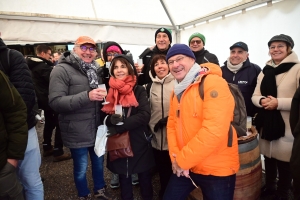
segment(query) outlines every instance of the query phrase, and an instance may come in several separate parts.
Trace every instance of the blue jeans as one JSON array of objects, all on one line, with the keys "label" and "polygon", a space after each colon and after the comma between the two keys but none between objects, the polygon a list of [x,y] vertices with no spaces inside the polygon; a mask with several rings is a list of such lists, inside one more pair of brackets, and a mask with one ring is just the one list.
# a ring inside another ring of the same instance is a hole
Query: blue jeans
[{"label": "blue jeans", "polygon": [[103,168],[104,156],[99,157],[95,154],[94,150],[94,146],[90,147],[78,148],[71,148],[70,150],[72,155],[73,161],[73,168],[74,166],[73,172],[75,184],[78,192],[78,197],[83,197],[91,193],[89,191],[86,177],[86,173],[88,165],[88,153],[89,153],[92,166],[92,174],[94,186],[93,190],[97,193],[97,190],[102,189],[105,185],[104,179]]},{"label": "blue jeans", "polygon": [[44,191],[39,170],[41,163],[41,157],[38,139],[37,134],[35,127],[32,127],[28,132],[28,140],[24,158],[24,160],[22,160],[18,161],[17,173],[20,180],[23,186],[25,193],[25,195],[26,199],[31,200],[43,200],[44,198]]},{"label": "blue jeans", "polygon": [[[221,177],[217,176],[197,174],[190,172],[190,176],[197,186],[201,188],[204,200],[232,200],[233,198],[236,178],[236,174],[229,176]],[[163,200],[185,200],[189,193],[195,189],[195,187],[190,179],[183,176],[178,177],[174,174],[172,174],[164,195]]]}]

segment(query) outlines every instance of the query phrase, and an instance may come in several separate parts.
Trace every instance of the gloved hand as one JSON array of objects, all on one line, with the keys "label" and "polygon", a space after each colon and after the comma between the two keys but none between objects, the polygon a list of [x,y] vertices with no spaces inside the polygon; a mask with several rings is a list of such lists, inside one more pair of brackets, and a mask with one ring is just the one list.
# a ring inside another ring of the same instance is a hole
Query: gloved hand
[{"label": "gloved hand", "polygon": [[116,125],[118,123],[123,121],[123,117],[121,115],[117,114],[112,114],[112,116],[111,114],[109,118],[111,123],[111,124]]},{"label": "gloved hand", "polygon": [[107,128],[107,137],[109,137],[117,134],[117,132],[115,126],[110,126],[108,127]]},{"label": "gloved hand", "polygon": [[157,132],[159,128],[161,129],[165,126],[166,126],[168,119],[168,117],[167,117],[160,119],[156,124],[154,127],[154,132]]}]

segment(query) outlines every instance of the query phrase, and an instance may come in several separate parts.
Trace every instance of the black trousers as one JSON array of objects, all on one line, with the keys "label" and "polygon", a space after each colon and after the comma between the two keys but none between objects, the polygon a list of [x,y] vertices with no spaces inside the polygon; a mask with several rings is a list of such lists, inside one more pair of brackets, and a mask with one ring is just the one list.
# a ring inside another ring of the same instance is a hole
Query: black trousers
[{"label": "black trousers", "polygon": [[43,135],[44,140],[43,143],[43,150],[46,151],[52,148],[51,143],[53,130],[55,129],[54,152],[53,153],[54,156],[59,156],[63,154],[63,142],[61,137],[61,133],[58,122],[58,114],[56,113],[52,110],[44,110],[45,121]]},{"label": "black trousers", "polygon": [[[288,198],[288,194],[289,190],[291,187],[292,178],[290,168],[290,163],[288,162],[280,161],[274,158],[269,158],[265,156],[264,155],[265,160],[265,164],[266,184],[266,188],[271,190],[276,190],[276,191],[276,195],[283,198]],[[277,174],[277,170],[278,172],[279,178],[277,183],[276,182]],[[277,191],[276,189],[276,185],[277,185]]]},{"label": "black trousers", "polygon": [[[138,173],[140,189],[141,191],[141,195],[143,200],[152,200],[153,198],[153,192],[152,181],[151,170],[147,170],[147,171],[140,173]],[[131,182],[132,180],[130,175],[127,176],[122,174],[119,174],[119,180],[121,191],[121,199],[124,200],[133,200],[133,187]]]},{"label": "black trousers", "polygon": [[166,151],[161,151],[154,148],[153,147],[153,151],[156,164],[156,167],[158,171],[160,179],[160,184],[161,188],[160,189],[159,196],[162,198],[164,194],[170,178],[172,174],[172,166],[169,154],[169,151],[165,150]]}]

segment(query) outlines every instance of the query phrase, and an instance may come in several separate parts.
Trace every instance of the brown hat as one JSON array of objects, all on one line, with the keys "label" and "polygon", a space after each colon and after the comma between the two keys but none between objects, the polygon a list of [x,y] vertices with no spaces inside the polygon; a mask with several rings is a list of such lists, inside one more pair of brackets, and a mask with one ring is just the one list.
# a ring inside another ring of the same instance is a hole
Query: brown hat
[{"label": "brown hat", "polygon": [[96,45],[95,41],[91,38],[87,36],[81,36],[76,40],[75,44],[81,45],[84,44],[89,43],[87,44],[92,44],[96,46]]}]

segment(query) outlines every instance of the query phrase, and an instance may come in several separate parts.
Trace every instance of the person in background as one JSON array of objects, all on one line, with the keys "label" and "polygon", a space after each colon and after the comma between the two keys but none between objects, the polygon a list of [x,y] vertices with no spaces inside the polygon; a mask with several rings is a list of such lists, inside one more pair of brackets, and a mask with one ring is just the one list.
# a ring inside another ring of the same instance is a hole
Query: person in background
[{"label": "person in background", "polygon": [[[62,141],[60,128],[58,122],[58,113],[51,109],[48,103],[49,90],[50,74],[53,69],[53,63],[49,60],[51,53],[51,49],[48,45],[37,45],[36,52],[36,56],[27,58],[27,63],[31,72],[33,80],[39,108],[43,110],[45,118],[44,122],[43,139],[43,156],[45,157],[53,155],[53,161],[56,162],[67,160],[72,158],[70,153],[64,153],[63,146],[63,141]],[[55,136],[54,149],[51,143],[53,131],[55,128]]]},{"label": "person in background", "polygon": [[0,105],[0,186],[0,199],[23,200],[23,189],[20,183],[16,172],[17,168],[18,160],[23,160],[25,155],[28,137],[28,130],[26,121],[27,117],[27,113],[26,106],[20,95],[17,91],[12,85],[9,81],[8,77],[0,70],[0,94],[1,98]]},{"label": "person in background", "polygon": [[88,186],[86,176],[88,164],[88,154],[90,157],[92,168],[92,174],[94,186],[93,190],[95,198],[102,199],[111,199],[111,195],[108,193],[104,179],[103,168],[104,156],[99,157],[95,154],[94,149],[97,129],[100,124],[100,115],[101,103],[106,95],[106,90],[97,86],[103,82],[99,74],[101,69],[94,60],[97,54],[95,41],[91,38],[87,36],[80,36],[76,41],[72,52],[64,52],[55,68],[51,71],[49,90],[49,104],[52,109],[59,113],[59,123],[61,130],[62,139],[66,147],[70,148],[73,160],[73,172],[75,184],[78,192],[79,199],[93,199]]},{"label": "person in background", "polygon": [[[121,200],[133,200],[132,176],[130,175],[137,173],[139,178],[139,182],[141,194],[143,200],[153,200],[153,194],[151,170],[155,164],[151,144],[149,140],[148,125],[150,118],[150,107],[144,87],[136,85],[137,83],[137,73],[134,67],[133,61],[128,56],[122,55],[116,55],[112,61],[110,71],[111,76],[109,82],[109,86],[110,86],[106,100],[109,104],[103,106],[102,111],[109,114],[106,121],[109,135],[108,137],[117,133],[122,133],[129,131],[130,142],[133,153],[133,157],[127,158],[119,158],[113,161],[110,161],[108,153],[107,164],[107,168],[114,173],[119,175],[119,179],[121,191]],[[114,106],[117,104],[122,105],[123,109],[123,117],[114,113]],[[126,118],[128,111],[131,108],[130,116]],[[123,125],[116,125],[117,123],[123,121]]]},{"label": "person in background", "polygon": [[[184,44],[175,44],[169,50],[166,57],[169,67],[171,73],[175,79],[174,94],[171,98],[170,103],[169,116],[167,126],[167,135],[169,151],[169,155],[171,159],[173,173],[170,179],[163,198],[165,200],[177,199],[182,200],[186,199],[189,193],[195,189],[195,185],[200,187],[202,191],[204,199],[217,200],[215,199],[229,200],[233,199],[236,177],[239,167],[239,162],[237,136],[235,129],[232,127],[233,135],[232,146],[228,146],[228,133],[234,113],[234,99],[225,80],[221,76],[221,70],[218,65],[211,63],[205,63],[200,66],[195,62],[196,58],[190,48]],[[206,75],[204,87],[204,100],[201,99],[199,93],[199,83],[201,82],[203,75]]]},{"label": "person in background", "polygon": [[293,190],[294,195],[294,199],[300,199],[300,190],[297,188],[300,188],[300,170],[299,172],[300,164],[300,114],[299,110],[300,104],[300,88],[299,86],[295,93],[292,100],[291,108],[289,122],[290,120],[290,125],[294,139],[291,157],[290,162],[290,166],[293,180],[293,184],[294,192]]},{"label": "person in background", "polygon": [[37,122],[35,118],[36,112],[35,114],[34,107],[36,104],[36,98],[33,81],[31,75],[31,73],[27,65],[26,61],[24,57],[21,53],[17,51],[12,49],[8,49],[2,39],[0,37],[0,59],[2,64],[0,66],[0,70],[4,72],[8,76],[10,81],[18,91],[26,105],[27,109],[27,116],[28,138],[24,159],[18,161],[18,165],[17,170],[18,177],[21,182],[23,186],[26,199],[43,200],[44,198],[44,189],[39,170],[41,163],[41,156],[38,139],[37,132],[35,126]]},{"label": "person in background", "polygon": [[[292,50],[294,46],[294,42],[290,36],[284,34],[280,34],[271,38],[268,43],[270,59],[258,77],[256,87],[252,97],[252,102],[260,109],[255,119],[255,125],[260,134],[259,145],[261,154],[264,155],[266,182],[261,195],[262,197],[269,196],[273,196],[274,199],[288,199],[288,194],[291,187],[291,183],[292,179],[290,167],[290,162],[294,138],[292,134],[289,122],[289,117],[291,108],[292,98],[296,90],[299,86],[300,74],[300,64],[296,53]],[[279,176],[277,182],[277,171]]]},{"label": "person in background", "polygon": [[140,85],[144,85],[151,82],[152,81],[149,75],[151,61],[154,55],[159,54],[161,54],[166,55],[171,46],[172,40],[172,34],[171,30],[162,27],[162,28],[157,29],[155,33],[155,43],[156,45],[154,47],[148,48],[138,57],[143,60],[143,66],[141,69],[136,62],[135,64],[135,68],[136,67],[138,73],[144,73],[139,75],[138,80],[138,84]]},{"label": "person in background", "polygon": [[200,64],[209,62],[212,63],[219,65],[219,62],[217,57],[204,48],[206,41],[205,37],[203,34],[196,32],[190,36],[188,41],[190,49],[192,50],[194,54],[196,59],[196,63],[200,65]]},{"label": "person in background", "polygon": [[151,68],[149,72],[149,75],[152,80],[152,83],[150,83],[146,86],[149,99],[150,100],[151,116],[149,124],[151,131],[153,135],[152,143],[153,151],[155,159],[156,167],[158,171],[160,179],[160,185],[159,198],[162,199],[164,193],[171,175],[172,175],[172,166],[171,161],[169,156],[166,125],[167,125],[170,104],[169,104],[172,93],[174,86],[174,77],[170,74],[168,65],[166,62],[166,56],[161,54],[156,54],[152,59],[151,64]]},{"label": "person in background", "polygon": [[[108,82],[110,77],[109,68],[111,66],[106,66],[106,62],[111,62],[115,56],[120,55],[125,55],[126,53],[119,44],[113,41],[106,42],[103,48],[103,57],[105,62],[104,75],[105,79],[106,87],[109,88],[109,84]],[[111,188],[117,188],[120,186],[119,181],[119,175],[117,174],[112,173],[112,175],[110,185]],[[138,175],[136,174],[132,174],[132,185],[136,185],[139,184]]]},{"label": "person in background", "polygon": [[56,66],[56,64],[57,64],[59,59],[62,54],[61,52],[54,52],[53,54],[53,58],[54,64],[52,65]]},{"label": "person in background", "polygon": [[247,115],[253,117],[257,112],[257,107],[253,104],[251,99],[253,93],[256,86],[257,78],[262,69],[256,64],[250,62],[249,58],[248,47],[246,43],[242,42],[237,42],[229,48],[230,50],[230,55],[228,59],[224,62],[224,66],[221,67],[222,72],[222,76],[228,83],[232,83],[237,84],[244,98],[245,103],[246,107]]}]

